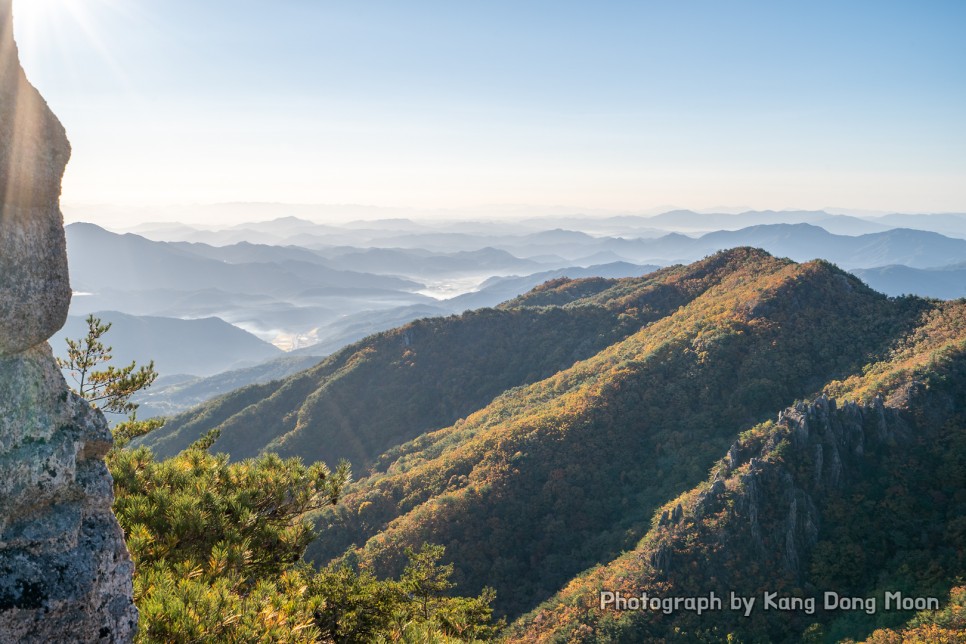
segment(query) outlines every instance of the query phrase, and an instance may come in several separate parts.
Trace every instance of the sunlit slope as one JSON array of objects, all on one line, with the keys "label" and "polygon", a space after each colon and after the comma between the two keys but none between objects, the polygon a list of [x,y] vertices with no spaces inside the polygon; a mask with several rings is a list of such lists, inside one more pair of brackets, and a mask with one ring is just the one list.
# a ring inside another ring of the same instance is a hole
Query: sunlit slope
[{"label": "sunlit slope", "polygon": [[362,473],[382,452],[430,431],[444,427],[477,410],[508,389],[544,379],[638,331],[645,324],[664,317],[717,284],[732,270],[723,256],[700,264],[668,268],[641,278],[616,279],[556,280],[508,305],[445,318],[426,319],[356,342],[314,367],[279,382],[240,389],[169,421],[165,427],[143,441],[162,456],[173,454],[213,428],[222,430],[214,449],[240,459],[266,450],[334,463],[345,457]]},{"label": "sunlit slope", "polygon": [[[573,579],[555,596],[511,626],[512,642],[642,642],[676,638],[688,641],[723,641],[730,632],[740,641],[797,641],[808,628],[813,641],[863,638],[877,628],[898,628],[913,616],[910,611],[885,611],[885,591],[900,592],[907,596],[947,598],[966,570],[966,381],[966,302],[929,304],[914,327],[860,373],[828,385],[823,395],[796,406],[742,434],[695,488],[657,507],[648,534],[630,551]],[[757,597],[758,607],[749,617],[727,609],[703,614],[600,611],[599,591],[619,591],[626,597],[675,597],[719,595]],[[924,642],[963,631],[961,588],[957,623],[955,607],[910,621],[908,635]],[[816,612],[762,610],[763,592],[792,597],[819,597]],[[826,590],[844,597],[877,598],[876,612],[821,610]],[[896,641],[883,632],[872,641]]]},{"label": "sunlit slope", "polygon": [[[588,359],[533,385],[508,391],[480,411],[451,426],[393,450],[380,461],[381,472],[360,483],[339,508],[321,518],[325,538],[314,543],[309,552],[318,562],[339,556],[350,544],[364,545],[357,554],[383,574],[399,570],[403,548],[429,540],[447,546],[447,557],[457,563],[462,590],[495,586],[498,608],[513,615],[534,607],[580,571],[635,545],[648,529],[656,507],[697,484],[743,429],[747,429],[785,406],[820,390],[827,382],[859,372],[867,361],[913,325],[925,303],[919,300],[891,301],[825,261],[795,264],[749,248],[723,252],[681,270],[710,284],[697,297]],[[521,299],[541,303],[569,302],[566,290],[584,286],[563,284]],[[591,301],[609,291],[577,292],[577,301]],[[630,296],[629,282],[612,286]]]}]

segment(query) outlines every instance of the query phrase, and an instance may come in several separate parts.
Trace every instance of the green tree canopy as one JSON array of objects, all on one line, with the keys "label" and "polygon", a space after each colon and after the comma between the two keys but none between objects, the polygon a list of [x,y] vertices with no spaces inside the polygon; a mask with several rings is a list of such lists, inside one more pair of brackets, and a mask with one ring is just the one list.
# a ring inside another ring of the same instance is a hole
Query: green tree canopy
[{"label": "green tree canopy", "polygon": [[297,458],[284,459],[274,454],[232,463],[227,455],[208,453],[218,436],[218,429],[207,433],[174,457],[159,462],[148,448],[126,449],[131,439],[163,424],[162,418],[138,422],[130,397],[155,381],[153,363],[139,368],[134,363],[119,370],[108,364],[112,349],[101,341],[111,326],[89,315],[87,337],[68,341],[68,358],[58,363],[71,373],[78,387],[74,391],[105,411],[132,414],[114,427],[115,447],[106,458],[116,486],[114,508],[135,564],[134,599],[141,614],[137,642],[428,642],[460,642],[492,637],[503,623],[491,623],[492,589],[475,598],[445,597],[453,567],[438,565],[444,549],[431,545],[411,554],[411,563],[400,580],[381,580],[349,564],[317,571],[302,562],[303,551],[317,535],[306,514],[337,503],[351,477],[347,461],[332,471],[321,462],[307,465]]},{"label": "green tree canopy", "polygon": [[121,368],[109,364],[103,369],[97,368],[111,361],[113,348],[104,344],[100,339],[113,326],[90,314],[86,319],[88,331],[86,336],[78,340],[66,339],[68,350],[66,359],[57,358],[58,366],[69,373],[76,385],[72,390],[102,411],[119,414],[131,414],[139,406],[129,400],[133,394],[150,386],[158,376],[152,360],[147,366],[138,367],[135,361]]}]

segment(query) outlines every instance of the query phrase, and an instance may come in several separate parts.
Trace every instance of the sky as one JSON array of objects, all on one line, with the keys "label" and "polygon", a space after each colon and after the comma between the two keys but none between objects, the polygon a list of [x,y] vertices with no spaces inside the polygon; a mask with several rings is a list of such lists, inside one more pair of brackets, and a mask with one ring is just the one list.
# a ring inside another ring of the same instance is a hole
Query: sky
[{"label": "sky", "polygon": [[437,211],[504,204],[637,213],[663,205],[703,209],[726,207],[819,209],[825,207],[888,212],[966,212],[966,3],[961,0],[813,2],[625,1],[223,0],[15,0],[15,27],[25,69],[67,128],[74,150],[63,186],[64,209],[106,205],[119,209],[227,202],[358,204]]}]

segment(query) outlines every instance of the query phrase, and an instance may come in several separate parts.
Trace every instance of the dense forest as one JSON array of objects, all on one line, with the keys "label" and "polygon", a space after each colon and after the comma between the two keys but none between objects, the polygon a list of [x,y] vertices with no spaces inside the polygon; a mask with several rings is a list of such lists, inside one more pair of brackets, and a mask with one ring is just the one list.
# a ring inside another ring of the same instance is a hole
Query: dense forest
[{"label": "dense forest", "polygon": [[[366,467],[387,450],[430,431],[440,429],[483,407],[504,390],[545,379],[639,330],[642,325],[664,317],[711,286],[717,275],[684,275],[680,280],[668,277],[686,269],[679,266],[638,279],[555,280],[497,309],[483,309],[445,318],[428,318],[372,337],[341,350],[316,367],[279,382],[244,388],[167,422],[164,428],[142,440],[162,457],[172,455],[212,429],[222,430],[214,448],[239,459],[267,451],[332,462],[347,458],[357,469]],[[569,306],[541,306],[547,298]]]},{"label": "dense forest", "polygon": [[[963,634],[962,578],[966,570],[966,303],[885,297],[827,262],[796,263],[744,247],[633,279],[554,280],[496,308],[418,322],[365,339],[290,379],[242,389],[168,423],[111,455],[118,490],[117,511],[139,565],[138,598],[155,639],[175,638],[165,614],[185,615],[202,594],[215,614],[240,615],[229,624],[199,624],[198,633],[254,632],[270,623],[292,641],[445,637],[557,642],[658,641],[677,636],[693,641],[837,641],[853,638],[881,642],[945,632]],[[758,597],[767,592],[802,599],[834,590],[844,596],[884,598],[888,592],[943,598],[936,610],[752,612],[620,611],[598,607],[601,590],[669,597],[730,593]],[[355,597],[352,612],[386,605],[368,635],[342,624],[346,638],[332,634],[332,614],[304,606],[336,606]],[[421,605],[411,587],[419,574],[439,582]],[[351,460],[356,482],[320,465]]]}]

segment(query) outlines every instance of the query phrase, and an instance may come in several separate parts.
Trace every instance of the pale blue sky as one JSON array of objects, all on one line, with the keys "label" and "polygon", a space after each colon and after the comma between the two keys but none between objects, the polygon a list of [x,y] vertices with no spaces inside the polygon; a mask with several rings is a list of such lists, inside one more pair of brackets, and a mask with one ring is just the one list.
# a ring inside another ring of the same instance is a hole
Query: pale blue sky
[{"label": "pale blue sky", "polygon": [[695,208],[740,204],[760,208],[819,208],[824,206],[891,211],[966,211],[966,3],[961,0],[913,2],[528,1],[210,0],[15,0],[18,35],[27,72],[67,126],[75,151],[64,186],[64,203],[147,204],[240,201],[367,204],[432,208],[514,203],[635,211],[666,203]]}]

